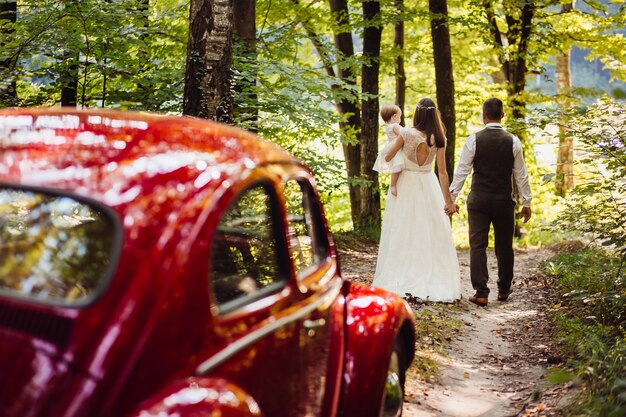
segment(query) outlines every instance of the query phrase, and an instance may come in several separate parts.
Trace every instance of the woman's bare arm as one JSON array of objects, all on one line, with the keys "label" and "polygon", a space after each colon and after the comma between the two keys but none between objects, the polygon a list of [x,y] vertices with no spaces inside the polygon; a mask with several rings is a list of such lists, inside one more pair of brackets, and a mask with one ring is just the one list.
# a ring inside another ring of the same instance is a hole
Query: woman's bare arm
[{"label": "woman's bare arm", "polygon": [[437,149],[437,167],[438,175],[440,186],[444,199],[445,205],[444,209],[446,214],[450,215],[458,211],[458,206],[453,203],[451,195],[449,189],[449,178],[446,167],[445,156],[445,146]]}]

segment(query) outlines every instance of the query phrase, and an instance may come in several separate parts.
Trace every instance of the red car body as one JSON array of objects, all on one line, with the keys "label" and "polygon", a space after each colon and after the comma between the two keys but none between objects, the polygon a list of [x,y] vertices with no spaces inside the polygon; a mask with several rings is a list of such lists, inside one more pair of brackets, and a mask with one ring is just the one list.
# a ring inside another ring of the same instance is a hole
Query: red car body
[{"label": "red car body", "polygon": [[341,277],[337,254],[310,171],[282,149],[247,132],[203,120],[128,112],[12,109],[0,111],[0,404],[0,417],[183,416],[398,416],[391,397],[413,356],[414,326],[412,311],[403,300],[382,290],[345,281]]}]

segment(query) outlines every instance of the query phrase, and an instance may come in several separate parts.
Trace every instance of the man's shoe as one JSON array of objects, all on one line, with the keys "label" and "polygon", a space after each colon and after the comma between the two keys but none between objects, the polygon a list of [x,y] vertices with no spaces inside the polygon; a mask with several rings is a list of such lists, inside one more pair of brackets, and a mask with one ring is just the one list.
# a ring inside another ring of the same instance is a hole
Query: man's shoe
[{"label": "man's shoe", "polygon": [[513,291],[511,290],[507,291],[509,292],[503,293],[499,293],[497,297],[497,300],[500,301],[507,301],[508,299],[508,298]]},{"label": "man's shoe", "polygon": [[483,307],[487,306],[488,302],[488,298],[486,297],[481,297],[474,295],[469,297],[469,301],[479,306]]}]

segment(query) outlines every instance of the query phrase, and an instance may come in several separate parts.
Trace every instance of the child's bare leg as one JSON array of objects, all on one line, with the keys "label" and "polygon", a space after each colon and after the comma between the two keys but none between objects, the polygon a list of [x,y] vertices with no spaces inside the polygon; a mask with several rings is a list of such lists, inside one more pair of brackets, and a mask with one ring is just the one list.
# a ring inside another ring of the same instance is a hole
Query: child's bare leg
[{"label": "child's bare leg", "polygon": [[395,172],[391,174],[390,185],[390,192],[393,196],[397,196],[397,188],[396,186],[398,178],[400,174],[400,172]]}]

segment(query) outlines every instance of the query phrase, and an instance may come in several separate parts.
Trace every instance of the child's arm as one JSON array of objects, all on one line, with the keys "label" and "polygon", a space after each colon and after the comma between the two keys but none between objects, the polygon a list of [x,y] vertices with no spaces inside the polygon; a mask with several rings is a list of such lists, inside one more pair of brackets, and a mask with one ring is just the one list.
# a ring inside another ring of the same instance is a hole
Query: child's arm
[{"label": "child's arm", "polygon": [[404,144],[404,140],[402,136],[401,136],[398,131],[397,137],[395,141],[389,151],[385,156],[385,158],[386,162],[390,162],[397,153],[402,148]]}]

